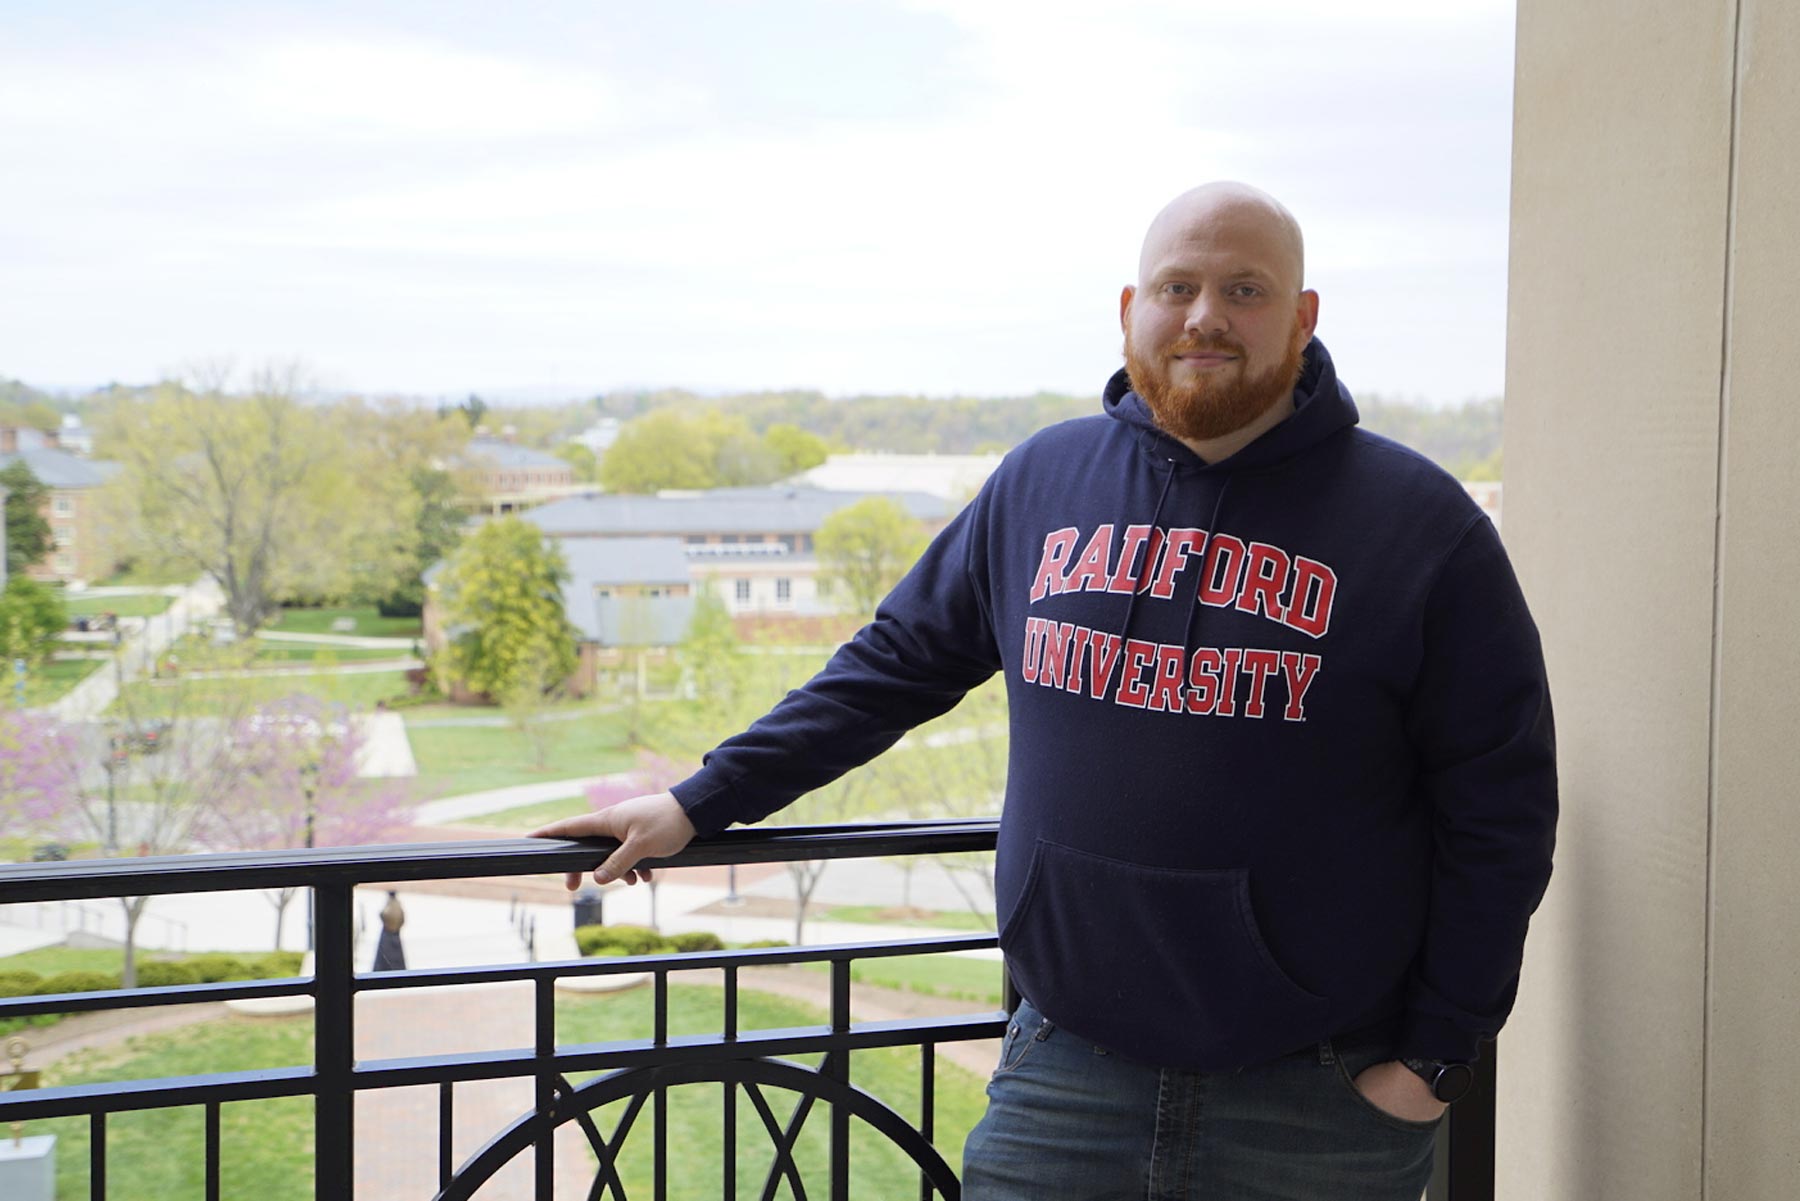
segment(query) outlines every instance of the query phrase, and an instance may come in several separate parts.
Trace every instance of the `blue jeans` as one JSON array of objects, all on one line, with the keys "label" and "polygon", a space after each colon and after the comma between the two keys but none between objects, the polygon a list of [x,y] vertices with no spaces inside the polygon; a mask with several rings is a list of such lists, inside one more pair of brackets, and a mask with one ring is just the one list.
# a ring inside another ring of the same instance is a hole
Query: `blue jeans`
[{"label": "blue jeans", "polygon": [[998,1067],[988,1085],[989,1109],[968,1137],[964,1155],[963,1199],[971,1201],[1419,1201],[1431,1173],[1437,1122],[1413,1122],[1385,1113],[1356,1092],[1351,1078],[1368,1066],[1392,1058],[1391,1049],[1378,1044],[1325,1043],[1301,1053],[1231,1072],[1166,1070],[1134,1062],[1057,1028],[1026,1001],[1008,1027]]}]

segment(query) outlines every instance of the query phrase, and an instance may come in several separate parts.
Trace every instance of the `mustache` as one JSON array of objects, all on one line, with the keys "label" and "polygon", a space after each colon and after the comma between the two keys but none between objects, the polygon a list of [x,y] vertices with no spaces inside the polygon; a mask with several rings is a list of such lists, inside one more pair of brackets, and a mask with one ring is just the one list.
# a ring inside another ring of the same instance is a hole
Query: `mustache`
[{"label": "mustache", "polygon": [[1243,356],[1245,352],[1241,345],[1223,338],[1185,337],[1169,347],[1167,354],[1172,357],[1177,355],[1201,353],[1217,353]]}]

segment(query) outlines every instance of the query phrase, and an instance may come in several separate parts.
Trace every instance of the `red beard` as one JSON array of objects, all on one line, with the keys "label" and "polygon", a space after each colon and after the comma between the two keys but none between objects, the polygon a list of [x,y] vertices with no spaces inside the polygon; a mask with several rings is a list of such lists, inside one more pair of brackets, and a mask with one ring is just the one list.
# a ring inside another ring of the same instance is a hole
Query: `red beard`
[{"label": "red beard", "polygon": [[1170,379],[1168,363],[1177,354],[1214,350],[1244,357],[1244,347],[1221,339],[1184,338],[1155,356],[1145,355],[1133,344],[1128,326],[1125,332],[1125,357],[1132,388],[1143,398],[1159,427],[1173,436],[1190,441],[1205,441],[1229,435],[1252,423],[1292,391],[1300,375],[1306,340],[1297,324],[1285,359],[1257,376],[1249,377],[1240,372],[1219,378],[1198,378],[1178,385]]}]

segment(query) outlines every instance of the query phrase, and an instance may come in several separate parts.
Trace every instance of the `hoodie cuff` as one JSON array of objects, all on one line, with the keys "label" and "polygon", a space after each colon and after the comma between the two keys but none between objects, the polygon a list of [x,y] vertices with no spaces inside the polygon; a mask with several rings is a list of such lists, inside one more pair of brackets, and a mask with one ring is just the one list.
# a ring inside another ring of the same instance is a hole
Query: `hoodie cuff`
[{"label": "hoodie cuff", "polygon": [[1416,1010],[1409,1010],[1406,1014],[1397,1049],[1397,1058],[1435,1059],[1450,1062],[1472,1063],[1478,1058],[1480,1037],[1441,1017]]},{"label": "hoodie cuff", "polygon": [[715,768],[705,766],[669,790],[681,805],[695,829],[697,837],[706,838],[717,834],[731,824],[738,809],[734,786],[724,773]]}]

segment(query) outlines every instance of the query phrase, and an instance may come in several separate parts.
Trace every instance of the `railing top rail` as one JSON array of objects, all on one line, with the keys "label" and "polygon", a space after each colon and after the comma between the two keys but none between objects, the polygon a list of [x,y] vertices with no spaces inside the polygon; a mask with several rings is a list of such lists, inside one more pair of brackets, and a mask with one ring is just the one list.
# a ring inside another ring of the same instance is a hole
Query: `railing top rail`
[{"label": "railing top rail", "polygon": [[[351,884],[585,871],[600,863],[618,844],[612,839],[569,840],[516,838],[465,842],[360,846],[303,850],[241,852],[0,865],[0,903],[186,893],[338,883]],[[997,833],[998,819],[979,819],[734,829],[694,843],[675,856],[644,861],[650,867],[702,866],[992,850]]]}]

